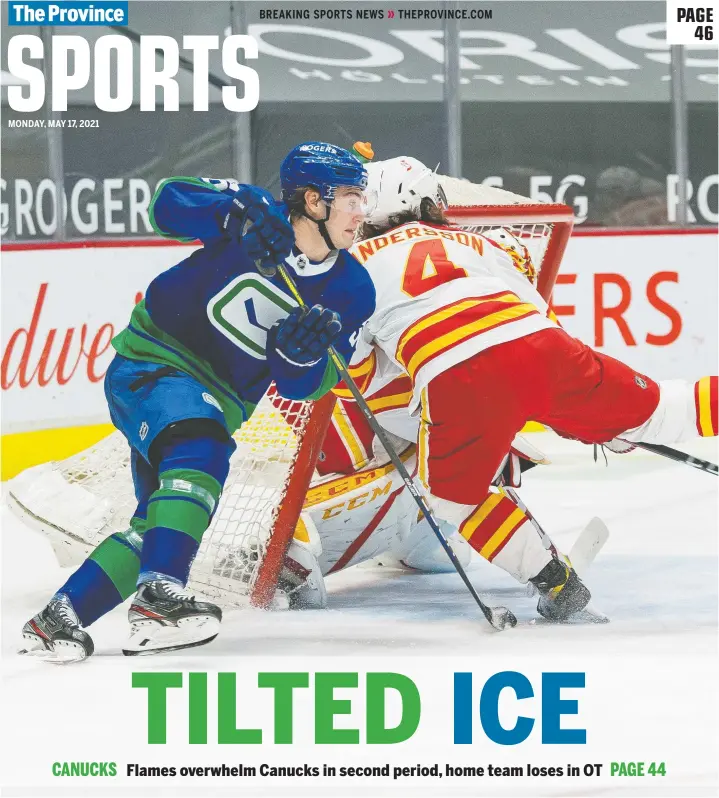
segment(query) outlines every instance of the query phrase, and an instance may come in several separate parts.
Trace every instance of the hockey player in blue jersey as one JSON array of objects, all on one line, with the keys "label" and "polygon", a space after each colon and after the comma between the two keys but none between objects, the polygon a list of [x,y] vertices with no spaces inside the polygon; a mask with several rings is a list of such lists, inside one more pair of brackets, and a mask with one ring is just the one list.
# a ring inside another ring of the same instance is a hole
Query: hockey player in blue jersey
[{"label": "hockey player in blue jersey", "polygon": [[[346,251],[365,215],[367,174],[361,163],[346,150],[324,142],[308,142],[293,149],[281,165],[282,202],[276,202],[265,190],[231,181],[172,177],[159,185],[150,210],[155,229],[163,236],[201,241],[204,246],[151,281],[143,301],[134,308],[129,325],[112,341],[117,353],[106,374],[105,390],[112,421],[130,443],[132,473],[138,505],[129,529],[106,538],[52,598],[47,606],[23,626],[24,653],[55,661],[80,661],[93,653],[93,642],[85,628],[136,592],[129,611],[131,632],[124,654],[146,654],[204,644],[216,637],[221,619],[220,607],[197,600],[185,591],[193,559],[216,508],[235,447],[232,434],[248,418],[273,379],[280,394],[292,399],[317,399],[340,380],[326,350],[330,344],[349,362],[358,329],[375,309],[374,288],[363,267]],[[274,270],[284,260],[310,310],[301,310]]]}]

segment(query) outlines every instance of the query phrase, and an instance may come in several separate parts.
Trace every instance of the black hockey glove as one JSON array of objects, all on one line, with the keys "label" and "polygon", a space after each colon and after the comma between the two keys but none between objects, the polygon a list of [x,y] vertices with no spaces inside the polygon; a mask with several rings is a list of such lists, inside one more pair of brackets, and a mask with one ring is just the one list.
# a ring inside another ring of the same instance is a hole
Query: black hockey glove
[{"label": "black hockey glove", "polygon": [[273,198],[267,191],[251,185],[242,185],[235,194],[220,221],[221,230],[227,238],[243,242],[246,253],[255,263],[259,271],[266,276],[271,276],[275,273],[277,264],[283,261],[290,254],[294,241],[294,234],[291,224],[274,202]]},{"label": "black hockey glove", "polygon": [[274,348],[284,359],[294,365],[303,366],[311,366],[319,361],[341,331],[342,325],[338,314],[320,305],[314,305],[311,309],[294,308],[284,320],[274,328]]}]

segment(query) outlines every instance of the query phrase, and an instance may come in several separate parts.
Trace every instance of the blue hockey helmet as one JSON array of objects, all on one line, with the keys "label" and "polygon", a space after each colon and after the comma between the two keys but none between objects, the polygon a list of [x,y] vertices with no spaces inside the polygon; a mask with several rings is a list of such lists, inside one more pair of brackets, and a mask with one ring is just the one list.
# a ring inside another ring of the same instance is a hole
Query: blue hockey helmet
[{"label": "blue hockey helmet", "polygon": [[310,141],[299,145],[290,151],[282,163],[280,169],[280,177],[283,201],[289,200],[298,188],[310,185],[317,188],[323,200],[329,203],[334,199],[335,188],[341,186],[357,187],[363,190],[367,187],[367,172],[360,160],[344,148],[324,142]]}]

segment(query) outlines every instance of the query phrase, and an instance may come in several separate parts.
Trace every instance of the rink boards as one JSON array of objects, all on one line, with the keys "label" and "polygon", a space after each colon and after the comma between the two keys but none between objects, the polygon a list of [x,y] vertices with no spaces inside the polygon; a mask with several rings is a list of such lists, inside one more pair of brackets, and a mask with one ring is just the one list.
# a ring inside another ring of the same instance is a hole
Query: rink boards
[{"label": "rink boards", "polygon": [[[146,241],[9,244],[3,246],[3,292],[13,300],[5,303],[2,321],[2,384],[3,480],[36,463],[63,458],[99,440],[110,431],[101,381],[113,354],[110,339],[126,325],[131,309],[153,277],[191,253],[193,247],[154,240]],[[556,314],[568,331],[601,350],[658,379],[694,378],[711,372],[717,359],[717,310],[716,230],[618,232],[577,230],[570,242],[553,295]]]}]

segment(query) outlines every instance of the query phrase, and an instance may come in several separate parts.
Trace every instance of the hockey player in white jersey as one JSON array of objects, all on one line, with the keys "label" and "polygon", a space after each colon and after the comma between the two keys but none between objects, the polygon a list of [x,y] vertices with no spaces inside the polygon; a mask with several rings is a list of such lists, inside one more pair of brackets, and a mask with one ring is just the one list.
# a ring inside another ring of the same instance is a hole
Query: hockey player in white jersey
[{"label": "hockey player in white jersey", "polygon": [[[325,578],[353,565],[375,559],[383,565],[423,573],[454,572],[454,568],[425,519],[418,515],[416,505],[357,405],[341,383],[334,391],[338,396],[316,468],[317,473],[306,498],[303,512],[287,554],[279,585],[293,608],[322,608],[328,603]],[[420,419],[410,416],[411,382],[406,374],[383,384],[381,365],[365,393],[368,404],[388,434],[410,473],[416,472],[416,446]],[[517,488],[521,483],[521,473],[536,464],[548,462],[542,452],[518,435],[493,482]],[[443,523],[443,531],[463,567],[469,567],[473,549],[452,525]],[[489,513],[483,523],[485,530],[497,531],[506,519],[506,507],[523,516],[522,511],[505,498],[498,511]],[[380,363],[384,357],[380,351],[378,357]]]},{"label": "hockey player in white jersey", "polygon": [[[377,295],[376,311],[365,325],[351,365],[363,388],[375,380],[383,368],[386,381],[404,373],[411,381],[410,413],[419,414],[418,472],[436,516],[454,525],[477,553],[523,582],[531,581],[540,593],[539,612],[550,619],[565,619],[585,606],[591,596],[567,561],[546,549],[525,514],[501,493],[487,493],[492,480],[514,437],[529,419],[542,422],[564,436],[600,445],[618,438],[665,445],[717,433],[717,377],[703,377],[695,382],[675,381],[658,383],[610,357],[592,350],[560,328],[535,286],[529,254],[517,239],[502,233],[486,237],[451,228],[443,214],[444,195],[436,175],[413,157],[402,157],[368,165],[369,188],[377,193],[377,201],[352,252],[370,273]],[[502,519],[498,527],[488,519]]]}]

